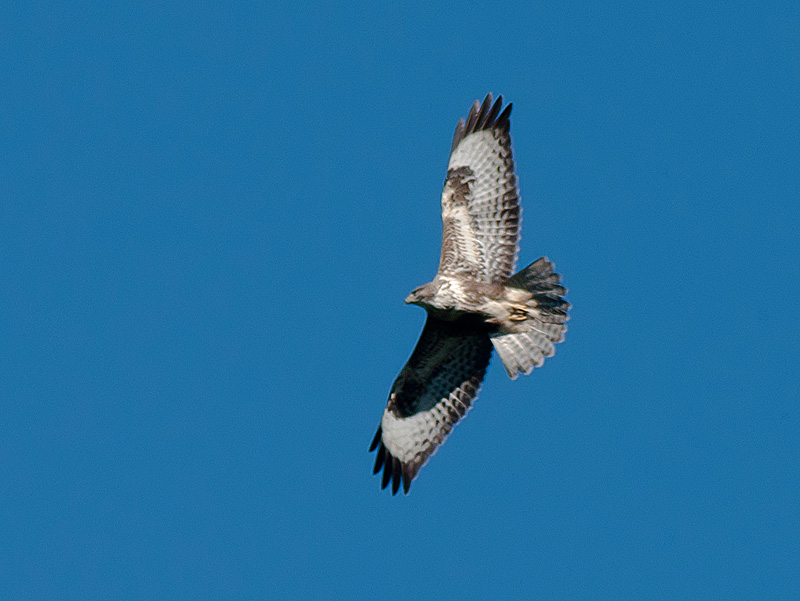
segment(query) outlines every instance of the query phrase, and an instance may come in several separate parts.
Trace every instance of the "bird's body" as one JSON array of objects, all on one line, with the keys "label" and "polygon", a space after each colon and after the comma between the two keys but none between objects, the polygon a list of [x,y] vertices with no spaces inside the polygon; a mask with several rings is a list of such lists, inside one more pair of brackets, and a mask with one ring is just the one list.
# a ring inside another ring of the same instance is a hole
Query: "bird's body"
[{"label": "bird's body", "polygon": [[502,284],[490,284],[467,279],[463,280],[445,276],[437,277],[433,281],[417,289],[406,299],[406,303],[418,305],[426,309],[429,315],[445,321],[462,322],[478,321],[487,325],[487,332],[506,333],[524,331],[523,323],[529,315],[527,305],[533,298],[533,294],[520,288]]},{"label": "bird's body", "polygon": [[443,242],[438,274],[432,281],[413,290],[405,302],[422,306],[429,316],[414,352],[393,385],[381,424],[370,448],[378,452],[374,472],[383,471],[383,488],[391,482],[394,494],[402,483],[406,493],[422,465],[429,459],[476,398],[493,349],[497,350],[511,379],[529,372],[554,353],[554,343],[563,340],[569,305],[562,297],[566,292],[548,259],[541,258],[513,276],[518,249],[520,210],[509,135],[510,104],[501,112],[502,96],[493,105],[490,93],[481,105],[476,101],[466,121],[458,121],[442,196]]}]

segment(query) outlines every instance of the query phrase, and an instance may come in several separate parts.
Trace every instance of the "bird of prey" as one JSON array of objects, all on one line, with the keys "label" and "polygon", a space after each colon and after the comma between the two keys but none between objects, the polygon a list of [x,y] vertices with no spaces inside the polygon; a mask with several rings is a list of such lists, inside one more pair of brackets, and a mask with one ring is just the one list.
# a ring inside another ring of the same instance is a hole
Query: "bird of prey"
[{"label": "bird of prey", "polygon": [[482,104],[475,100],[466,120],[460,119],[456,127],[441,202],[443,233],[439,268],[434,280],[413,290],[404,302],[426,308],[427,320],[413,353],[393,384],[382,419],[369,451],[377,450],[374,474],[383,468],[382,489],[392,483],[392,493],[397,494],[401,483],[405,494],[421,468],[445,440],[456,423],[467,413],[477,396],[494,348],[512,380],[520,373],[528,374],[554,352],[554,343],[563,341],[570,306],[553,264],[544,256],[515,274],[521,212],[509,134],[511,103],[503,109],[502,95],[495,102],[489,93]]}]

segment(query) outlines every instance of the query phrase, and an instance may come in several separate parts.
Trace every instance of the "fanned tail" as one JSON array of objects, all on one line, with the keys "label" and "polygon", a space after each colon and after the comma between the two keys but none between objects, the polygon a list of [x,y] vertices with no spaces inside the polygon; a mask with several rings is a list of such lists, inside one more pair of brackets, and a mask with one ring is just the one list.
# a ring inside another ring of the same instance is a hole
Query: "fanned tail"
[{"label": "fanned tail", "polygon": [[546,357],[552,356],[555,352],[554,344],[563,341],[567,329],[568,311],[571,305],[563,298],[567,291],[560,283],[560,275],[553,272],[554,266],[547,258],[542,257],[511,277],[505,284],[510,287],[523,289],[533,295],[526,304],[527,318],[519,325],[525,331],[513,333],[496,333],[491,336],[492,342],[505,367],[510,378],[515,379],[520,372],[528,374],[536,367],[540,367]]}]

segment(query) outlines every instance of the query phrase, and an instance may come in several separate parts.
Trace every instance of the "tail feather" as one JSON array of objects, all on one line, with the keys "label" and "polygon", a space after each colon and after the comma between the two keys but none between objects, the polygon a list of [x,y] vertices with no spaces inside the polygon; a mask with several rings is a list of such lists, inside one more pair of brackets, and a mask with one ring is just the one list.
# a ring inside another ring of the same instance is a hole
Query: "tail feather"
[{"label": "tail feather", "polygon": [[528,374],[536,367],[541,367],[545,358],[553,355],[555,350],[552,341],[545,335],[537,331],[492,336],[492,342],[502,361],[510,378],[516,379],[519,373]]},{"label": "tail feather", "polygon": [[567,326],[569,304],[563,297],[567,290],[560,284],[560,275],[553,272],[554,266],[547,258],[542,257],[510,278],[506,285],[515,288],[520,288],[533,294],[527,303],[528,317],[521,325],[525,331],[510,333],[497,332],[490,337],[511,379],[515,379],[519,373],[529,374],[534,368],[542,365],[545,358],[553,355],[555,351],[554,343],[563,341]]},{"label": "tail feather", "polygon": [[553,272],[555,265],[545,257],[541,257],[509,278],[507,284],[516,287],[531,291],[543,291],[553,289],[560,290],[561,294],[565,292],[565,288],[560,285],[560,275]]}]

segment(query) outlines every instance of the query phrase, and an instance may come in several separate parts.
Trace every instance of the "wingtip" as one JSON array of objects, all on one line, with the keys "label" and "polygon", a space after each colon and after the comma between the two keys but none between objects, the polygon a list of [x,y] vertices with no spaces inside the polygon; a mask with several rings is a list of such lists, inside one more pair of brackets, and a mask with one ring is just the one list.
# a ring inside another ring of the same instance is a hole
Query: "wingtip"
[{"label": "wingtip", "polygon": [[510,127],[510,115],[513,107],[513,103],[509,103],[498,116],[495,122],[495,126],[503,129],[507,131]]},{"label": "wingtip", "polygon": [[459,118],[454,134],[451,149],[451,154],[455,148],[463,137],[464,136],[465,122],[463,118]]},{"label": "wingtip", "polygon": [[403,491],[404,495],[408,495],[411,483],[411,479],[409,474],[407,470],[403,470]]},{"label": "wingtip", "polygon": [[399,490],[402,482],[404,493],[407,494],[410,486],[411,479],[404,466],[400,460],[391,454],[382,442],[377,448],[378,452],[373,470],[373,474],[379,473],[382,467],[383,471],[381,482],[381,490],[386,489],[391,484],[392,495],[396,495]]},{"label": "wingtip", "polygon": [[481,105],[479,101],[475,100],[468,114],[465,127],[465,131],[468,133],[475,131],[479,116]]},{"label": "wingtip", "polygon": [[368,453],[374,451],[378,446],[382,439],[382,428],[380,425],[370,445]]},{"label": "wingtip", "polygon": [[503,101],[503,96],[499,94],[495,100],[490,91],[482,102],[475,100],[469,111],[466,121],[460,118],[456,128],[451,149],[451,153],[465,137],[474,132],[489,129],[500,129],[507,132],[511,124],[509,118],[513,104],[509,103],[501,112]]},{"label": "wingtip", "polygon": [[392,478],[392,470],[393,458],[387,450],[387,455],[386,459],[384,463],[384,468],[381,485],[381,490],[385,489],[388,485]]},{"label": "wingtip", "polygon": [[476,125],[476,130],[480,130],[484,128],[486,124],[492,105],[492,95],[490,91],[485,98],[479,109],[477,122]]},{"label": "wingtip", "polygon": [[377,445],[369,447],[371,451],[377,450],[377,454],[373,470],[373,474],[378,474],[383,469],[381,481],[381,489],[386,489],[391,482],[392,495],[396,495],[402,486],[403,495],[408,495],[412,481],[416,475],[416,470],[413,464],[405,464],[391,454],[380,439],[381,429],[375,438],[380,441]]},{"label": "wingtip", "polygon": [[386,456],[386,450],[385,446],[381,443],[379,447],[375,463],[373,470],[373,474],[377,474],[383,466]]},{"label": "wingtip", "polygon": [[393,459],[392,476],[392,494],[393,496],[397,494],[402,478],[402,467],[400,461],[395,457]]}]

